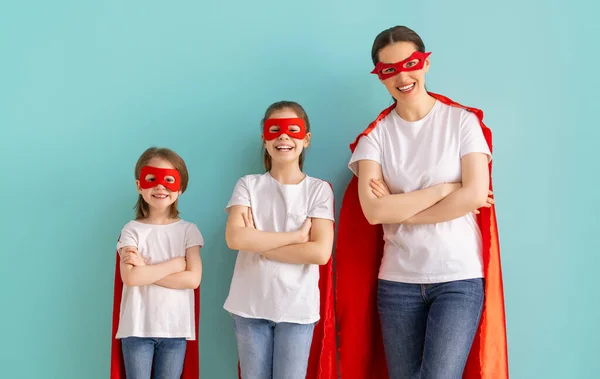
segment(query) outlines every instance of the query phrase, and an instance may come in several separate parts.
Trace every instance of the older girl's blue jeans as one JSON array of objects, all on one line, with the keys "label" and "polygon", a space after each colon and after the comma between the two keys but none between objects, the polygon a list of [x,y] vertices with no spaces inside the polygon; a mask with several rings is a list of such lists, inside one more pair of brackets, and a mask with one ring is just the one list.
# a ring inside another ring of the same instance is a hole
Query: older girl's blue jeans
[{"label": "older girl's blue jeans", "polygon": [[411,284],[379,280],[378,287],[378,306],[385,352],[390,379],[461,379],[469,352],[478,326],[482,310],[484,295],[483,278],[432,284]]},{"label": "older girl's blue jeans", "polygon": [[121,339],[122,351],[123,355],[127,379],[171,379],[179,379],[182,373],[187,343],[186,338],[152,338],[129,337]]},{"label": "older girl's blue jeans", "polygon": [[307,324],[301,324],[280,322],[276,323],[269,320],[246,318],[232,314],[240,361],[241,375],[243,379],[305,379],[315,323]]}]

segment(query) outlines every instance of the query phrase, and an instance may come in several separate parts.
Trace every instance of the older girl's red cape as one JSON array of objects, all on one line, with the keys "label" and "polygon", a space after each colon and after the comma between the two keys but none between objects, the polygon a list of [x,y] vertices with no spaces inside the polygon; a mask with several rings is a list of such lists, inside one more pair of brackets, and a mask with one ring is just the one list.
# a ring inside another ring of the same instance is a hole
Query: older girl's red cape
[{"label": "older girl's red cape", "polygon": [[[110,369],[110,379],[126,379],[125,368],[122,355],[120,339],[115,338],[119,323],[123,283],[120,273],[120,258],[117,252],[114,285],[113,315],[112,324],[111,366]],[[198,347],[199,325],[200,301],[199,288],[195,288],[194,293],[195,337],[195,340],[188,340],[181,379],[199,379],[199,352]]]},{"label": "older girl's red cape", "polygon": [[[342,379],[387,379],[388,376],[376,304],[376,293],[378,273],[383,251],[383,233],[380,225],[374,226],[370,225],[363,214],[358,197],[358,180],[354,175],[345,192],[342,203],[336,248],[336,308],[339,344],[340,371]],[[506,330],[502,276],[495,208],[481,208],[477,220],[482,233],[485,283],[485,300],[480,324],[465,369],[463,379],[501,379],[508,378],[508,364]],[[441,95],[429,93],[435,98],[445,104],[465,109],[474,113],[478,118],[490,150],[492,150],[492,131],[484,125],[482,110],[463,106]],[[378,123],[394,109],[396,103],[382,112],[356,139],[349,147],[353,152],[361,136],[367,135],[376,127]],[[491,176],[492,166],[490,162],[490,189],[492,189]]]},{"label": "older girl's red cape", "polygon": [[[320,266],[319,288],[320,292],[320,319],[314,328],[313,337],[307,370],[306,379],[337,379],[336,352],[336,344],[334,306],[334,296],[332,256],[327,264]],[[238,378],[242,379],[240,365],[238,360]]]}]

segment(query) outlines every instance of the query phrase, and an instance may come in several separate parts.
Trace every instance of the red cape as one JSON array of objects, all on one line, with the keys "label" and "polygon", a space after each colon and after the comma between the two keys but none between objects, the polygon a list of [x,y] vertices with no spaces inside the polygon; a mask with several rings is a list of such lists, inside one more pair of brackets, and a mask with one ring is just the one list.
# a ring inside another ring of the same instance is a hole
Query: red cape
[{"label": "red cape", "polygon": [[[120,258],[117,252],[115,274],[112,331],[111,360],[110,379],[126,379],[125,368],[122,355],[120,339],[115,339],[119,323],[123,283],[120,273]],[[199,370],[199,352],[198,347],[199,325],[200,303],[199,288],[194,289],[194,301],[195,329],[196,339],[192,341],[188,340],[181,379],[198,379],[200,375]]]},{"label": "red cape", "polygon": [[[336,308],[339,343],[340,371],[342,379],[387,379],[388,376],[376,303],[376,293],[378,273],[383,251],[383,231],[380,225],[374,226],[370,225],[363,214],[358,197],[358,179],[354,175],[343,195],[336,248]],[[494,205],[490,208],[481,208],[477,220],[482,233],[485,283],[485,298],[481,321],[466,364],[463,379],[501,379],[508,378],[508,361],[503,288],[498,235]],[[490,150],[492,150],[492,131],[484,125],[482,110],[463,106],[441,95],[429,93],[435,98],[445,104],[466,109],[474,113],[478,118]],[[353,152],[360,137],[367,135],[376,127],[379,122],[395,108],[396,103],[382,112],[356,139],[349,147]],[[492,189],[491,176],[492,167],[490,162],[490,189]]]},{"label": "red cape", "polygon": [[[306,378],[309,379],[337,379],[335,327],[333,278],[332,257],[326,265],[320,265],[320,272],[319,286],[320,294],[320,319],[314,328],[313,337],[309,359]],[[240,368],[238,361],[238,377],[242,379]]]}]

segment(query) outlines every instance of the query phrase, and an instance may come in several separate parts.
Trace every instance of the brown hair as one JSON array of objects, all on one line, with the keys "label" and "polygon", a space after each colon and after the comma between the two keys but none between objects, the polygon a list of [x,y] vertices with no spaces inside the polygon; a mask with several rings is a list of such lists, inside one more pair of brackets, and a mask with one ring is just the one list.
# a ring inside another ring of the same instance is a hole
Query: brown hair
[{"label": "brown hair", "polygon": [[385,30],[378,34],[374,41],[371,52],[371,55],[374,66],[379,62],[379,51],[389,45],[398,42],[409,42],[414,44],[418,52],[425,52],[425,46],[420,36],[413,30],[405,26],[395,26]]},{"label": "brown hair", "polygon": [[[180,192],[183,193],[187,188],[189,177],[186,165],[183,159],[175,152],[167,148],[150,147],[139,157],[134,170],[134,175],[136,180],[140,180],[141,169],[148,164],[151,159],[157,157],[166,160],[174,166],[179,172],[181,181]],[[136,220],[147,218],[149,215],[149,206],[140,193],[140,195],[134,208],[136,212]],[[179,217],[178,203],[177,199],[171,206],[170,217],[175,218]]]},{"label": "brown hair", "polygon": [[[304,120],[306,127],[306,132],[309,133],[310,131],[310,125],[308,117],[304,109],[301,105],[296,102],[290,101],[280,101],[272,104],[268,107],[262,120],[261,121],[261,130],[264,126],[264,122],[271,117],[274,112],[279,111],[286,109],[290,109],[300,118]],[[264,142],[263,144],[263,161],[266,171],[270,171],[272,167],[272,162],[271,157],[268,152],[264,147]],[[303,150],[299,158],[299,164],[300,170],[302,170],[304,158],[305,150]]]}]

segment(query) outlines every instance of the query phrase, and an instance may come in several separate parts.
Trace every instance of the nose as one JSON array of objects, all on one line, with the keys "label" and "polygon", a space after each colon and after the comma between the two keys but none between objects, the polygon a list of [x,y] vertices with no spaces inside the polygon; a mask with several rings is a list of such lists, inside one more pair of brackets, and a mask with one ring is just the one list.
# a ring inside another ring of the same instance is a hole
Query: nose
[{"label": "nose", "polygon": [[278,138],[280,140],[287,139],[291,138],[285,133],[282,133]]}]

